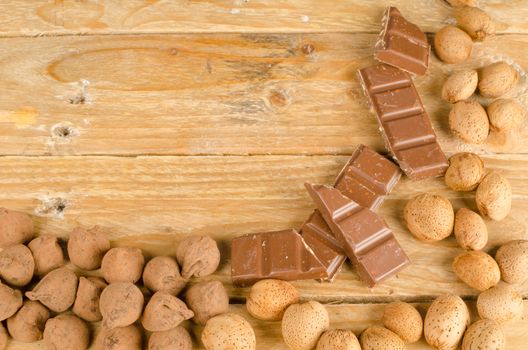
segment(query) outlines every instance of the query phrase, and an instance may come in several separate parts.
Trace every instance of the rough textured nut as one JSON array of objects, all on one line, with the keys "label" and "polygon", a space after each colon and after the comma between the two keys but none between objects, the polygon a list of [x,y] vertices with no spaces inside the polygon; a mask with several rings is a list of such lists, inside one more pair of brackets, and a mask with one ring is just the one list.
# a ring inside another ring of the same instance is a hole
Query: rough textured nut
[{"label": "rough textured nut", "polygon": [[143,310],[144,297],[139,288],[131,283],[112,283],[104,289],[100,296],[100,309],[103,319],[103,324],[106,328],[111,329],[118,327],[125,327],[131,325],[139,319]]},{"label": "rough textured nut", "polygon": [[7,348],[7,346],[9,338],[7,332],[2,323],[0,323],[0,350],[3,350]]},{"label": "rough textured nut", "polygon": [[404,342],[413,343],[417,341],[421,338],[423,331],[423,321],[421,316],[417,309],[408,303],[397,301],[386,306],[382,319],[382,322],[385,327],[399,336]]},{"label": "rough textured nut", "polygon": [[465,334],[464,337],[461,350],[491,349],[496,350],[500,350],[505,348],[505,344],[506,342],[504,334],[499,324],[491,320],[482,319],[470,325]]},{"label": "rough textured nut", "polygon": [[500,284],[483,292],[478,296],[477,303],[477,308],[479,316],[484,319],[490,319],[502,324],[521,319],[523,312],[523,304],[522,295],[511,286],[503,284]]},{"label": "rough textured nut", "polygon": [[110,248],[110,243],[105,234],[98,226],[96,226],[89,230],[79,227],[75,228],[69,237],[68,244],[68,254],[70,259],[73,264],[82,269],[89,270],[94,270],[99,268],[103,257]]},{"label": "rough textured nut", "polygon": [[58,243],[57,237],[50,235],[41,235],[32,240],[28,245],[28,246],[32,253],[35,264],[35,269],[34,273],[39,276],[43,276],[49,272],[64,265],[64,255],[61,247]]},{"label": "rough textured nut", "polygon": [[138,327],[134,325],[110,329],[103,328],[98,335],[95,344],[95,350],[142,350],[142,334]]},{"label": "rough textured nut", "polygon": [[0,275],[8,284],[19,287],[27,285],[31,280],[33,276],[35,264],[31,250],[21,243],[4,248],[0,253]]},{"label": "rough textured nut", "polygon": [[486,175],[479,185],[476,192],[476,204],[482,216],[490,218],[490,219],[499,221],[505,218],[509,213],[511,209],[512,199],[512,190],[509,181],[498,172],[492,172]]},{"label": "rough textured nut", "polygon": [[382,349],[401,350],[405,350],[406,348],[405,344],[402,339],[398,337],[395,333],[385,328],[378,326],[371,326],[364,330],[360,337],[361,347],[364,350],[375,350]]},{"label": "rough textured nut", "polygon": [[164,291],[171,294],[176,295],[185,287],[187,281],[180,275],[179,266],[174,258],[167,256],[157,256],[150,260],[146,265],[143,274],[143,281],[145,286],[152,291],[156,292],[159,291]]},{"label": "rough textured nut", "polygon": [[48,309],[38,302],[34,301],[26,300],[23,305],[16,314],[7,320],[7,326],[9,333],[14,340],[22,342],[35,342],[42,339],[45,324],[50,316]]},{"label": "rough textured nut", "polygon": [[420,240],[429,241],[436,241],[441,240],[449,236],[453,230],[454,220],[454,213],[453,208],[448,199],[440,195],[426,193],[422,193],[409,200],[404,209],[404,218],[411,233]]},{"label": "rough textured nut", "polygon": [[447,1],[450,5],[454,7],[473,6],[473,7],[476,6],[476,0],[447,0]]},{"label": "rough textured nut", "polygon": [[254,317],[261,320],[280,320],[288,306],[299,301],[299,294],[296,288],[291,283],[280,280],[269,279],[265,280],[261,280],[252,286],[249,295],[246,300],[246,306],[249,313]]},{"label": "rough textured nut", "polygon": [[193,343],[191,338],[187,330],[181,326],[175,328],[167,331],[159,332],[153,332],[150,337],[148,343],[148,350],[192,350]]},{"label": "rough textured nut", "polygon": [[95,277],[80,277],[75,301],[73,307],[73,312],[79,317],[90,322],[96,322],[102,320],[102,317],[99,306],[100,296],[102,292],[107,285],[103,279]]},{"label": "rough textured nut", "polygon": [[241,316],[233,313],[227,313],[213,317],[209,320],[203,330],[201,338],[203,344],[206,350],[228,350],[232,349],[243,350],[252,350],[256,349],[256,339],[254,331],[250,324]]},{"label": "rough textured nut", "polygon": [[125,247],[117,247],[109,250],[103,257],[101,265],[102,274],[104,278],[108,283],[127,282],[136,283],[141,278],[144,265],[144,256],[139,248]]},{"label": "rough textured nut", "polygon": [[6,247],[10,245],[24,243],[30,240],[34,237],[34,229],[33,222],[30,216],[24,213],[16,211],[11,211],[4,208],[0,208],[0,248]]},{"label": "rough textured nut", "polygon": [[489,132],[489,121],[485,109],[476,101],[463,100],[456,103],[452,108],[449,114],[449,126],[454,135],[466,142],[471,143],[479,144],[484,142],[488,136]]},{"label": "rough textured nut", "polygon": [[480,73],[478,88],[481,95],[485,97],[496,98],[505,94],[515,87],[519,79],[519,74],[514,68],[505,62],[497,62],[483,68]]},{"label": "rough textured nut", "polygon": [[89,330],[85,322],[73,315],[62,314],[50,319],[46,323],[43,335],[44,342],[49,349],[58,350],[84,350],[88,348],[89,342]]},{"label": "rough textured nut", "polygon": [[474,153],[462,152],[463,153],[458,153],[450,157],[449,162],[449,166],[445,174],[445,179],[446,185],[455,191],[471,191],[477,188],[485,173],[484,164],[480,157]]},{"label": "rough textured nut", "polygon": [[316,346],[318,340],[322,333],[329,329],[329,317],[327,311],[323,305],[315,301],[309,301],[304,303],[292,304],[285,311],[282,322],[282,333],[284,341],[292,350],[308,350]]},{"label": "rough textured nut", "polygon": [[487,37],[495,34],[495,24],[488,14],[478,8],[474,7],[463,7],[455,10],[455,17],[457,21],[458,26],[471,36],[474,39],[479,41],[483,40]]},{"label": "rough textured nut", "polygon": [[521,284],[528,280],[528,240],[514,240],[516,241],[511,241],[499,248],[495,257],[501,271],[502,279],[508,283],[516,283]]},{"label": "rough textured nut", "polygon": [[201,282],[188,289],[186,293],[186,302],[189,308],[194,312],[194,316],[193,320],[198,324],[203,325],[212,317],[229,311],[229,298],[225,289],[222,283],[218,281],[208,281],[206,282]]},{"label": "rough textured nut", "polygon": [[509,99],[497,99],[490,104],[487,108],[488,115],[491,129],[500,132],[508,132],[520,126],[524,118],[525,112],[519,104],[513,100]]},{"label": "rough textured nut", "polygon": [[316,350],[361,350],[361,348],[358,340],[354,333],[350,330],[338,329],[325,331],[318,341],[317,345]]},{"label": "rough textured nut", "polygon": [[435,52],[441,60],[447,63],[459,63],[469,58],[471,54],[473,43],[470,36],[462,30],[449,24],[448,26],[444,27],[437,32],[434,39]]},{"label": "rough textured nut", "polygon": [[50,272],[42,278],[32,291],[25,292],[27,298],[31,300],[38,300],[45,306],[52,311],[57,312],[64,312],[74,303],[78,284],[78,279],[75,273],[71,270],[65,267],[61,267]]},{"label": "rough textured nut", "polygon": [[16,313],[23,304],[23,299],[22,294],[19,290],[10,288],[9,286],[0,283],[0,322],[10,317]]},{"label": "rough textured nut", "polygon": [[500,280],[500,272],[499,267],[493,258],[489,255],[481,251],[469,251],[456,256],[452,265],[453,270],[458,277],[469,286],[480,291],[486,290],[498,284]]},{"label": "rough textured nut", "polygon": [[449,77],[443,85],[441,94],[443,99],[451,103],[454,103],[463,100],[468,99],[475,91],[477,87],[478,81],[478,74],[476,70],[467,69],[455,73]]},{"label": "rough textured nut", "polygon": [[462,338],[470,320],[468,308],[464,302],[460,297],[448,294],[437,297],[430,306],[427,312],[424,323],[424,333],[427,343],[439,350],[452,350],[456,349]]},{"label": "rough textured nut", "polygon": [[147,304],[143,313],[141,322],[144,328],[149,331],[165,331],[177,327],[182,322],[193,317],[194,315],[193,311],[187,308],[186,304],[178,298],[166,292],[156,292]]},{"label": "rough textured nut", "polygon": [[209,275],[215,272],[218,267],[220,260],[220,253],[217,244],[212,238],[205,236],[191,236],[182,241],[177,247],[176,256],[179,263],[182,268],[182,276],[187,279],[193,276],[197,277],[201,277]]},{"label": "rough textured nut", "polygon": [[461,208],[455,213],[454,234],[458,243],[462,248],[470,250],[479,250],[484,248],[488,241],[488,233],[486,225],[484,221],[480,215],[466,208]]}]

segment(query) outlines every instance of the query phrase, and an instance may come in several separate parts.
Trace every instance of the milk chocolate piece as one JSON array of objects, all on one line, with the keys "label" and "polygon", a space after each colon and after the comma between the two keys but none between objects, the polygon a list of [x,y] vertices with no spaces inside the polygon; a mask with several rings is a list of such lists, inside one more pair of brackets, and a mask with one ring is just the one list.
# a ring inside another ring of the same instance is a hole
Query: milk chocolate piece
[{"label": "milk chocolate piece", "polygon": [[416,180],[443,175],[448,167],[447,159],[441,149],[427,114],[409,74],[397,68],[382,64],[359,69],[359,80],[372,108],[374,109],[386,147],[398,162],[401,168],[412,180]]},{"label": "milk chocolate piece", "polygon": [[380,61],[399,68],[406,71],[420,75],[424,75],[428,67],[430,51],[430,47],[426,35],[421,31],[419,27],[405,19],[396,7],[389,7],[385,13],[382,22],[383,28],[375,45],[375,58]]},{"label": "milk chocolate piece", "polygon": [[253,234],[238,237],[232,240],[231,249],[231,272],[233,284],[241,287],[250,285],[260,280],[269,278],[285,280],[297,280],[322,278],[326,276],[326,270],[295,229],[288,230]]},{"label": "milk chocolate piece", "polygon": [[395,239],[392,232],[380,216],[368,209],[360,206],[350,199],[346,197],[337,189],[322,185],[306,184],[306,188],[323,217],[335,236],[340,240],[347,255],[356,266],[360,277],[367,285],[371,286],[396,273],[409,263],[409,260]]}]

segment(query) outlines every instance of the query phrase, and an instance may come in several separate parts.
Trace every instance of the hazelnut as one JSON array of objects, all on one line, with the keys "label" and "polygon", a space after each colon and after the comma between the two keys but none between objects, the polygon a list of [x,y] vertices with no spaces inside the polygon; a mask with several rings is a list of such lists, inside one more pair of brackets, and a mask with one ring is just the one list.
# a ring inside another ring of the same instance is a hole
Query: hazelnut
[{"label": "hazelnut", "polygon": [[185,287],[187,281],[180,275],[179,266],[174,258],[167,256],[156,256],[147,263],[143,272],[143,281],[145,286],[153,292],[164,291],[171,294],[176,295]]},{"label": "hazelnut", "polygon": [[78,284],[78,279],[75,273],[71,270],[65,267],[61,267],[46,274],[32,290],[25,293],[27,298],[31,300],[38,300],[45,306],[52,311],[60,313],[66,311],[74,303]]},{"label": "hazelnut", "polygon": [[53,318],[49,319],[46,323],[43,335],[44,342],[48,349],[61,350],[84,350],[88,349],[90,337],[89,336],[89,329],[85,322],[73,315],[61,314]]},{"label": "hazelnut", "polygon": [[136,283],[141,278],[144,265],[144,258],[141,249],[129,247],[117,247],[109,250],[104,256],[102,260],[101,267],[102,274],[104,278],[108,283],[125,282]]},{"label": "hazelnut", "polygon": [[182,322],[193,317],[194,313],[188,309],[184,302],[172,295],[165,292],[156,292],[147,304],[143,313],[141,323],[145,329],[152,332],[159,331],[165,331],[177,327]]},{"label": "hazelnut", "polygon": [[47,308],[37,301],[26,300],[23,305],[16,314],[7,320],[7,326],[9,333],[14,340],[27,343],[31,342],[35,342],[42,339],[45,323],[50,318],[50,313]]},{"label": "hazelnut", "polygon": [[190,309],[194,312],[194,316],[193,320],[198,324],[203,325],[212,317],[229,311],[229,298],[225,289],[222,283],[218,281],[209,281],[207,282],[201,282],[188,289],[186,293],[186,302]]},{"label": "hazelnut", "polygon": [[61,247],[58,243],[57,237],[50,235],[41,235],[32,240],[28,245],[28,246],[32,253],[35,264],[35,274],[39,276],[43,276],[49,272],[64,265],[64,255]]},{"label": "hazelnut", "polygon": [[29,248],[22,244],[17,244],[4,248],[0,253],[0,276],[10,285],[19,287],[27,285],[32,280],[35,265],[33,256]]},{"label": "hazelnut", "polygon": [[105,234],[105,233],[97,226],[89,230],[79,227],[75,228],[69,237],[67,250],[69,257],[72,263],[78,267],[85,270],[94,270],[99,268],[103,257],[110,248],[110,243]]},{"label": "hazelnut", "polygon": [[34,237],[34,227],[33,222],[30,216],[24,213],[16,211],[12,211],[4,208],[0,208],[0,249],[11,245],[24,243],[30,240]]},{"label": "hazelnut", "polygon": [[220,260],[220,253],[216,243],[212,238],[205,236],[192,236],[183,240],[177,247],[176,256],[179,263],[182,268],[182,276],[187,279],[193,276],[197,277],[201,277],[209,275],[215,272],[218,267]]},{"label": "hazelnut", "polygon": [[80,277],[75,301],[73,307],[73,312],[79,317],[90,322],[96,322],[102,320],[102,316],[99,307],[100,296],[102,292],[107,285],[103,279],[95,277]]},{"label": "hazelnut", "polygon": [[144,297],[139,288],[135,285],[131,283],[112,283],[103,290],[100,296],[100,303],[99,301],[100,310],[103,320],[103,326],[109,329],[112,329],[118,327],[125,327],[131,325],[139,319],[143,310]]}]

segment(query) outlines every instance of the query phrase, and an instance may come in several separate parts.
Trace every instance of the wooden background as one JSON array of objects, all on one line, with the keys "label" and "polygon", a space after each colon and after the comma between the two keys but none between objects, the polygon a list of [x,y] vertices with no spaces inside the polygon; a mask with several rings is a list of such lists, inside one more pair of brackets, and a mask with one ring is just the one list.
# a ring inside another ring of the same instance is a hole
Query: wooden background
[{"label": "wooden background", "polygon": [[[229,242],[232,237],[247,233],[298,227],[313,209],[302,183],[306,181],[330,183],[359,142],[384,151],[374,117],[370,114],[355,77],[356,69],[373,63],[372,49],[386,1],[352,0],[261,0],[89,1],[13,0],[0,2],[0,205],[34,214],[39,232],[66,237],[75,225],[105,227],[116,245],[141,246],[146,255],[173,254],[176,243],[189,234],[209,234],[220,242],[223,255],[222,267],[212,278],[223,280],[235,305],[231,308],[247,317],[255,327],[259,349],[283,349],[279,323],[258,322],[247,315],[242,304],[248,289],[234,289],[229,282]],[[466,206],[475,209],[474,194],[448,191],[441,178],[414,183],[404,178],[380,209],[414,264],[392,279],[372,289],[366,288],[348,265],[334,283],[296,282],[304,299],[316,299],[327,304],[333,327],[351,328],[359,334],[367,325],[379,323],[384,304],[397,299],[418,303],[423,311],[439,293],[457,293],[472,304],[478,293],[458,280],[450,268],[453,257],[462,251],[452,238],[431,245],[415,241],[402,223],[402,206],[411,196],[424,190],[447,195],[456,208]],[[429,74],[415,81],[447,155],[468,149],[481,154],[488,168],[500,170],[512,183],[514,197],[512,214],[501,222],[488,222],[490,241],[485,250],[493,252],[501,244],[515,238],[528,238],[528,132],[525,126],[513,135],[492,135],[483,147],[466,146],[453,138],[447,128],[448,105],[440,100],[439,91],[448,73],[465,66],[476,67],[501,58],[517,65],[523,79],[512,95],[527,107],[527,84],[523,69],[528,69],[528,1],[481,0],[480,4],[497,22],[498,36],[475,46],[472,61],[452,67],[432,57]],[[452,9],[442,0],[393,0],[406,17],[431,34],[452,20]],[[509,349],[524,349],[528,340],[528,301],[523,321],[505,327]],[[9,349],[37,349],[44,346],[12,343]],[[408,349],[428,349],[423,340]],[[528,298],[528,283],[518,288]],[[198,338],[200,328],[192,331]]]}]

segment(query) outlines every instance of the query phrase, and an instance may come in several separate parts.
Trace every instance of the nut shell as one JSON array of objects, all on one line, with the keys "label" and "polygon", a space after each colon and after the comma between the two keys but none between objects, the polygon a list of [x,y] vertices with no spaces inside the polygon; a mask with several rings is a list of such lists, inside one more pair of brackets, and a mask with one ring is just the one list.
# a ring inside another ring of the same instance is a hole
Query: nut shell
[{"label": "nut shell", "polygon": [[186,291],[186,303],[190,309],[194,312],[194,316],[193,320],[198,324],[203,325],[212,317],[229,311],[229,298],[225,289],[222,283],[218,281],[206,281],[194,285]]},{"label": "nut shell", "polygon": [[398,335],[391,331],[385,328],[378,326],[371,326],[364,330],[360,337],[360,341],[362,350],[375,350],[382,349],[401,350],[405,350],[406,348],[405,344],[402,339],[398,337]]},{"label": "nut shell", "polygon": [[360,344],[357,338],[354,333],[350,330],[338,329],[330,330],[324,332],[320,338],[317,344],[316,350],[361,350]]},{"label": "nut shell", "polygon": [[22,294],[19,290],[10,288],[9,286],[0,283],[0,321],[7,319],[16,313],[20,309],[23,304],[23,299]]},{"label": "nut shell", "polygon": [[488,14],[480,9],[476,7],[463,7],[455,10],[455,17],[457,21],[458,26],[471,36],[474,39],[480,41],[484,40],[487,37],[495,34],[495,24]]},{"label": "nut shell", "polygon": [[39,276],[43,276],[49,272],[64,265],[64,255],[61,246],[59,245],[57,237],[50,235],[40,235],[32,240],[28,245],[28,246],[32,253],[34,259],[35,267],[34,273]]},{"label": "nut shell", "polygon": [[86,350],[89,345],[89,329],[85,322],[73,315],[61,314],[53,318],[49,319],[46,323],[43,335],[44,342],[48,349],[61,350]]},{"label": "nut shell", "polygon": [[35,342],[42,339],[46,321],[50,318],[50,313],[47,308],[37,301],[26,300],[23,305],[16,314],[7,320],[7,326],[9,333],[14,340],[22,342]]},{"label": "nut shell", "polygon": [[477,188],[478,185],[484,176],[485,172],[484,164],[481,158],[477,154],[466,152],[462,152],[454,155],[449,158],[449,166],[445,174],[445,179],[446,185],[455,191],[471,191]]},{"label": "nut shell", "polygon": [[483,292],[478,296],[477,303],[477,308],[480,318],[493,320],[501,324],[503,324],[521,319],[523,314],[523,302],[522,295],[511,286],[504,284],[500,284]]},{"label": "nut shell", "polygon": [[131,325],[139,319],[143,310],[144,297],[139,288],[135,285],[131,283],[112,283],[103,290],[100,296],[100,309],[103,319],[103,326],[109,329],[112,329],[118,327],[125,327]]},{"label": "nut shell", "polygon": [[159,291],[163,291],[171,294],[176,295],[184,288],[187,282],[180,274],[179,266],[174,258],[167,256],[156,256],[147,263],[143,272],[143,281],[145,286],[152,291],[156,292]]},{"label": "nut shell", "polygon": [[246,306],[249,313],[254,317],[261,320],[281,320],[284,312],[289,305],[299,302],[299,293],[295,287],[290,283],[286,281],[271,279],[259,281],[252,286],[249,295],[246,300]]},{"label": "nut shell", "polygon": [[497,62],[482,68],[479,79],[478,88],[481,95],[490,98],[498,98],[505,94],[514,88],[519,79],[519,74],[514,68],[505,62]]},{"label": "nut shell", "polygon": [[192,340],[187,330],[181,326],[175,328],[167,331],[159,332],[153,332],[150,337],[148,343],[148,350],[192,350],[193,345]]},{"label": "nut shell", "polygon": [[491,320],[482,319],[477,321],[469,326],[464,336],[461,350],[489,349],[498,350],[504,349],[506,342],[504,334],[499,324]]},{"label": "nut shell", "polygon": [[454,135],[458,137],[465,142],[477,144],[481,144],[487,139],[489,132],[489,121],[485,109],[476,101],[463,100],[456,103],[452,108],[449,114],[449,126]]},{"label": "nut shell", "polygon": [[192,236],[183,240],[177,247],[176,255],[178,262],[182,268],[182,275],[186,280],[193,276],[196,277],[201,277],[209,275],[215,272],[219,265],[220,261],[220,253],[216,242],[211,238],[207,236]]},{"label": "nut shell", "polygon": [[469,286],[478,290],[483,291],[497,285],[500,280],[500,272],[499,267],[493,258],[484,252],[480,251],[469,251],[456,256],[452,265],[453,270],[458,277]]},{"label": "nut shell", "polygon": [[382,322],[385,327],[399,336],[405,343],[412,343],[416,342],[421,338],[423,331],[423,321],[421,315],[415,307],[405,302],[396,301],[386,306],[382,319]]},{"label": "nut shell", "polygon": [[192,318],[194,314],[191,310],[187,308],[186,304],[178,298],[166,292],[156,292],[147,304],[143,313],[141,321],[142,324],[145,329],[152,332],[161,331],[165,331],[176,327],[185,320]]},{"label": "nut shell", "polygon": [[206,325],[203,330],[201,338],[203,344],[206,350],[228,350],[232,349],[243,350],[252,350],[256,349],[256,340],[254,331],[250,324],[241,316],[233,313],[226,313],[214,317],[208,320]]},{"label": "nut shell", "polygon": [[488,233],[486,224],[480,215],[466,208],[461,208],[455,213],[454,234],[459,245],[463,248],[469,250],[480,250],[484,248],[488,241]]},{"label": "nut shell", "polygon": [[503,280],[508,283],[521,284],[528,280],[528,240],[514,240],[516,241],[511,241],[499,248],[495,257],[501,271],[501,275]]},{"label": "nut shell", "polygon": [[95,341],[95,350],[142,350],[142,334],[139,328],[133,324],[129,326],[110,329],[102,328]]},{"label": "nut shell", "polygon": [[125,247],[117,247],[109,250],[104,256],[102,260],[101,267],[102,274],[105,280],[109,283],[125,282],[136,283],[142,276],[144,264],[144,256],[139,248]]},{"label": "nut shell", "polygon": [[509,181],[499,173],[494,171],[485,176],[479,185],[476,192],[476,204],[482,216],[499,221],[504,219],[510,213],[512,202],[512,190]]},{"label": "nut shell", "polygon": [[33,276],[35,265],[33,256],[29,248],[22,244],[17,244],[4,248],[0,253],[0,277],[2,277],[4,281],[13,286],[21,287],[27,285],[31,280]]},{"label": "nut shell", "polygon": [[0,208],[0,249],[15,244],[21,244],[31,240],[34,236],[34,226],[31,217],[25,213],[16,211],[12,211],[5,208]]},{"label": "nut shell", "polygon": [[303,303],[293,304],[288,307],[285,312],[282,321],[282,333],[284,341],[289,348],[293,350],[308,350],[315,347],[319,338],[323,332],[329,329],[329,317],[326,308],[321,304],[315,301],[309,301]]},{"label": "nut shell", "polygon": [[31,300],[38,300],[45,306],[52,311],[59,313],[65,311],[72,306],[75,300],[78,283],[78,279],[75,273],[71,270],[65,267],[61,267],[46,274],[32,290],[25,293],[27,298]]},{"label": "nut shell", "polygon": [[97,225],[93,228],[88,230],[80,227],[75,228],[69,237],[67,249],[69,257],[72,263],[78,267],[85,270],[94,270],[99,268],[103,257],[110,248],[110,243],[105,234]]},{"label": "nut shell", "polygon": [[500,132],[509,132],[519,127],[524,119],[525,111],[518,103],[511,99],[497,99],[490,104],[487,108],[487,112],[489,119],[491,129]]},{"label": "nut shell", "polygon": [[427,343],[439,350],[452,350],[456,349],[462,338],[470,320],[469,312],[467,306],[461,298],[455,295],[445,294],[436,298],[430,306],[427,312],[424,322],[424,333]]},{"label": "nut shell", "polygon": [[470,57],[473,45],[471,37],[462,30],[452,25],[448,25],[439,30],[434,37],[434,47],[437,55],[444,63],[459,63],[466,60]]},{"label": "nut shell", "polygon": [[454,103],[463,100],[468,99],[476,91],[478,82],[478,72],[475,70],[467,69],[455,73],[450,76],[443,85],[441,95],[443,99],[450,103]]},{"label": "nut shell", "polygon": [[441,240],[449,236],[453,230],[454,220],[454,215],[453,208],[448,199],[440,195],[426,193],[422,193],[409,200],[404,209],[404,218],[411,233],[420,240],[427,241],[436,241]]}]

